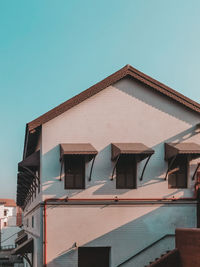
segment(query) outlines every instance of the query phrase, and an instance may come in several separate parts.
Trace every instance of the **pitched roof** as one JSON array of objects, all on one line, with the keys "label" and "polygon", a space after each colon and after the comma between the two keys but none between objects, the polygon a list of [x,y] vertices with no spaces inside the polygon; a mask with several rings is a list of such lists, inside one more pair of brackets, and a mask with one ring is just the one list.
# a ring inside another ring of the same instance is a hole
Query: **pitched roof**
[{"label": "pitched roof", "polygon": [[32,121],[27,124],[28,129],[30,132],[35,130],[36,128],[58,116],[80,103],[101,91],[114,83],[127,76],[131,77],[140,82],[146,85],[181,104],[190,109],[200,114],[200,104],[188,98],[176,91],[145,74],[141,72],[129,65],[127,65],[122,68],[113,74],[84,91],[63,103],[52,109],[46,113]]},{"label": "pitched roof", "polygon": [[6,207],[16,207],[16,205],[15,200],[11,199],[0,199],[0,204],[2,204]]}]

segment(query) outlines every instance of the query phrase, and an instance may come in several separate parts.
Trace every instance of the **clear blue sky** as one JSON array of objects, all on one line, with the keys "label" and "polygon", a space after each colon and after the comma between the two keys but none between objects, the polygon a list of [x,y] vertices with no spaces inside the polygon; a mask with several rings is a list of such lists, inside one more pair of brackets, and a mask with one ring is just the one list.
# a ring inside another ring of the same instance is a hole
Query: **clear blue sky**
[{"label": "clear blue sky", "polygon": [[125,65],[129,64],[175,89],[198,102],[200,101],[200,81],[199,77],[200,67],[200,0],[195,0],[108,0],[38,0],[30,1],[24,0],[10,1],[0,0],[0,118],[1,122],[0,155],[0,197],[8,197],[15,198],[16,187],[17,164],[22,158],[25,124],[64,101],[82,91]]}]

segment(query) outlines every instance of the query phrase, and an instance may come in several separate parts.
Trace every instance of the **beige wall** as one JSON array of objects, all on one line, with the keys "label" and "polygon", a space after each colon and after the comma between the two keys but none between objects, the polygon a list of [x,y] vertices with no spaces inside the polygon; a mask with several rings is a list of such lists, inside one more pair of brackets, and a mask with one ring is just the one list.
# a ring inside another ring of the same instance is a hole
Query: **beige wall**
[{"label": "beige wall", "polygon": [[[200,116],[195,113],[142,85],[126,78],[113,85],[52,120],[43,125],[42,130],[42,170],[43,192],[43,199],[50,197],[90,197],[99,198],[112,197],[116,195],[120,197],[150,198],[157,197],[188,197],[193,195],[192,191],[187,189],[183,190],[168,189],[168,182],[163,179],[167,170],[167,164],[164,158],[164,142],[195,142],[200,143],[199,133],[195,126],[199,121]],[[138,164],[138,177],[137,181],[138,189],[134,190],[116,190],[116,181],[110,181],[112,170],[114,164],[111,160],[111,142],[141,142],[155,150],[155,154],[152,157],[148,165],[142,183],[139,180],[145,160]],[[80,143],[83,142],[90,142],[99,152],[95,161],[92,177],[92,181],[88,183],[88,179],[91,163],[86,166],[86,190],[64,190],[64,178],[60,183],[59,178],[60,174],[59,147],[59,143]],[[191,177],[196,166],[195,161],[191,162],[190,177],[188,180],[188,187],[193,188]]]},{"label": "beige wall", "polygon": [[[47,206],[47,229],[46,233],[47,243],[47,259],[48,267],[59,266],[78,267],[78,248],[74,247],[75,241],[77,246],[111,246],[111,266],[116,266],[146,247],[167,234],[175,234],[175,227],[191,227],[195,226],[196,208],[195,204],[178,204],[176,205],[172,204],[170,205],[131,205],[115,206],[111,205],[106,206],[101,205],[91,206]],[[142,258],[146,258],[146,264],[139,264],[135,265],[133,260],[130,266],[142,267],[148,263],[148,259],[153,256],[144,253]],[[158,256],[155,251],[151,251],[155,257]]]},{"label": "beige wall", "polygon": [[[33,266],[35,267],[42,266],[43,264],[43,208],[39,206],[35,207],[32,211],[26,212],[24,213],[23,224],[23,228],[26,232],[28,234],[28,238],[33,238],[34,245],[33,262]],[[34,227],[32,227],[32,215],[34,218]],[[28,227],[27,224],[27,218],[29,222]]]}]

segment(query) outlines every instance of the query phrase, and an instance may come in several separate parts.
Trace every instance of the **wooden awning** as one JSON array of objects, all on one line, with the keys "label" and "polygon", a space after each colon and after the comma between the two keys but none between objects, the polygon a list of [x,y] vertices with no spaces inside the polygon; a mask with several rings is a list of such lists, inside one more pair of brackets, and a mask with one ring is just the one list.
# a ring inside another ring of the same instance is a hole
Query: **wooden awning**
[{"label": "wooden awning", "polygon": [[30,238],[18,246],[13,250],[11,254],[14,255],[24,255],[26,253],[33,253],[33,238]]},{"label": "wooden awning", "polygon": [[148,147],[142,143],[113,143],[112,146],[112,160],[116,159],[119,155],[137,155],[139,160],[142,160],[154,154],[154,150]]},{"label": "wooden awning", "polygon": [[32,154],[26,158],[22,161],[18,163],[18,171],[24,170],[23,169],[23,167],[32,168],[38,168],[40,165],[40,151],[41,150],[37,151]]},{"label": "wooden awning", "polygon": [[190,155],[190,158],[193,159],[200,157],[200,145],[195,143],[165,143],[165,159],[167,160],[174,157],[174,156],[181,155]]},{"label": "wooden awning", "polygon": [[64,144],[60,144],[60,154],[61,158],[66,155],[84,155],[92,157],[96,156],[98,152],[90,143],[66,143]]}]

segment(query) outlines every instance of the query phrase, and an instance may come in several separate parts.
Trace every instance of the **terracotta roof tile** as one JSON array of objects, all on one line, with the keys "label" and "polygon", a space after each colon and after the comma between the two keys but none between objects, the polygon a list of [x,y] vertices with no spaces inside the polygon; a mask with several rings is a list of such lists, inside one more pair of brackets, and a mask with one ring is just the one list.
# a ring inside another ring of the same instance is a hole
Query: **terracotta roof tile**
[{"label": "terracotta roof tile", "polygon": [[0,199],[0,204],[4,204],[4,206],[9,207],[16,207],[16,203],[15,200],[11,199]]}]

